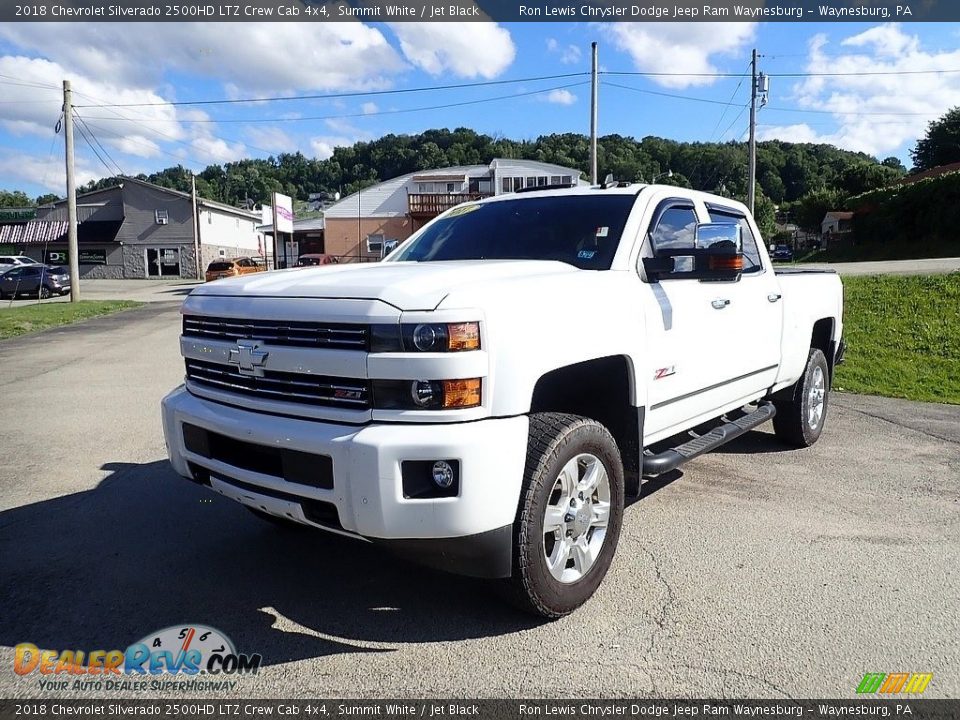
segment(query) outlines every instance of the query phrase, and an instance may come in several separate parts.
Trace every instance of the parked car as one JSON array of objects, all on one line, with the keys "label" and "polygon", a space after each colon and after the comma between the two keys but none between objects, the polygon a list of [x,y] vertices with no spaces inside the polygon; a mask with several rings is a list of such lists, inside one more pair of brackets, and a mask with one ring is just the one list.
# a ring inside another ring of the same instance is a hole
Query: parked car
[{"label": "parked car", "polygon": [[787,245],[776,245],[772,247],[771,259],[775,261],[792,262],[794,257],[793,250]]},{"label": "parked car", "polygon": [[297,267],[315,266],[331,264],[335,264],[339,262],[338,258],[336,256],[327,254],[314,254],[304,254],[299,257],[297,263]]},{"label": "parked car", "polygon": [[264,271],[266,267],[263,263],[259,263],[249,257],[237,257],[237,258],[218,260],[211,263],[208,267],[205,274],[205,280],[209,282],[220,278],[233,277]]},{"label": "parked car", "polygon": [[71,286],[69,271],[62,267],[53,268],[40,264],[18,266],[0,275],[0,299],[22,295],[37,295],[41,298],[47,298],[53,295],[62,295],[70,292]]},{"label": "parked car", "polygon": [[[634,185],[537,191],[460,204],[431,221],[381,263],[353,263],[331,273],[318,268],[197,288],[184,301],[181,345],[187,380],[161,401],[166,446],[176,473],[246,506],[259,517],[360,538],[428,565],[497,582],[520,607],[550,619],[568,614],[590,598],[610,568],[625,517],[625,496],[637,497],[645,477],[665,474],[768,421],[784,446],[807,447],[817,442],[826,424],[834,366],[843,359],[842,285],[836,272],[773,268],[755,220],[743,203],[679,187]],[[690,472],[709,472],[709,461]]]},{"label": "parked car", "polygon": [[18,256],[0,255],[0,268],[11,266],[20,266],[38,264],[40,264],[35,260],[26,256]]}]

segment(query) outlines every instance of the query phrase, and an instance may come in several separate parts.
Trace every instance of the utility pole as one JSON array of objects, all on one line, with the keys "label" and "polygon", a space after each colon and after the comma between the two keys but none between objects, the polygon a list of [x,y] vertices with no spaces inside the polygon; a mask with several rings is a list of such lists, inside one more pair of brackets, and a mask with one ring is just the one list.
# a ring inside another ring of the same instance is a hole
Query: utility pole
[{"label": "utility pole", "polygon": [[272,212],[273,246],[273,269],[278,269],[278,259],[277,255],[278,243],[278,225],[277,202],[277,194],[275,191],[272,195],[272,204],[271,208]]},{"label": "utility pole", "polygon": [[193,238],[195,253],[196,279],[201,279],[202,265],[200,254],[199,228],[198,221],[198,205],[196,191],[195,174],[191,171],[191,200],[192,214]]},{"label": "utility pole", "polygon": [[747,196],[748,200],[747,205],[752,215],[754,211],[755,199],[756,164],[756,106],[758,85],[757,70],[757,50],[753,48],[751,64],[751,94],[749,140],[749,160]]},{"label": "utility pole", "polygon": [[598,42],[592,42],[591,105],[590,144],[590,158],[591,180],[591,185],[597,185],[598,181],[597,158],[597,135],[598,113]]},{"label": "utility pole", "polygon": [[71,303],[80,301],[77,216],[75,174],[74,165],[74,142],[72,108],[72,95],[71,84],[69,80],[63,80],[63,104],[65,139],[65,155],[68,225],[68,250],[69,270],[71,286]]}]

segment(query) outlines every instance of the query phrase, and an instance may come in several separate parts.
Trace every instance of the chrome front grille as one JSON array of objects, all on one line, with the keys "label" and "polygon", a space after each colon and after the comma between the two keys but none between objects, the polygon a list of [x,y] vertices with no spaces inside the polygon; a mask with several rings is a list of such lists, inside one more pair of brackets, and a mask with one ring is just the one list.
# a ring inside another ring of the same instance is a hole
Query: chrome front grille
[{"label": "chrome front grille", "polygon": [[274,346],[283,346],[353,350],[365,350],[367,346],[368,327],[360,325],[299,321],[260,320],[183,315],[183,333],[185,337],[214,340],[233,340],[246,339],[259,340]]},{"label": "chrome front grille", "polygon": [[233,393],[249,397],[326,407],[363,410],[370,408],[370,386],[367,380],[323,376],[265,370],[262,377],[242,374],[237,366],[186,359],[186,378],[202,387]]}]

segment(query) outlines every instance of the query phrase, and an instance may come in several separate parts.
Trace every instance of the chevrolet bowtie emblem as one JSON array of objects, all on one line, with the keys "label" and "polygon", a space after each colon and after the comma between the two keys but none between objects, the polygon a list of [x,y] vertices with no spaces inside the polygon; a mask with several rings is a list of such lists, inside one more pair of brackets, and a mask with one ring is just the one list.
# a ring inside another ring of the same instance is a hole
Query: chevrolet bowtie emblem
[{"label": "chevrolet bowtie emblem", "polygon": [[259,349],[259,343],[255,341],[238,341],[237,348],[229,350],[228,362],[237,366],[242,375],[261,377],[265,376],[263,366],[269,353]]}]

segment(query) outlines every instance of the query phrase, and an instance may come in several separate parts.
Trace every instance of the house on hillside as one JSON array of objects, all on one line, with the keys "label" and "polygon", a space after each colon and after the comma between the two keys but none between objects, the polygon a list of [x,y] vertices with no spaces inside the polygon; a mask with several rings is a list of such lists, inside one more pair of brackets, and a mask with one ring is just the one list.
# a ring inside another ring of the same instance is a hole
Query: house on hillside
[{"label": "house on hillside", "polygon": [[821,233],[824,246],[828,246],[832,244],[850,239],[853,228],[853,221],[854,213],[847,211],[831,211],[827,212],[821,224]]},{"label": "house on hillside", "polygon": [[[115,186],[77,196],[78,244],[81,277],[100,278],[198,277],[197,251],[200,255],[199,278],[208,264],[216,259],[241,255],[255,256],[263,250],[263,237],[256,229],[262,218],[259,213],[200,198],[193,209],[190,194],[131,178],[124,178]],[[50,264],[67,264],[67,202],[63,200],[41,208],[19,221],[0,222],[0,249],[5,254],[23,254]],[[195,244],[194,221],[197,229]]]},{"label": "house on hillside", "polygon": [[460,203],[531,187],[586,184],[579,170],[535,161],[507,159],[495,159],[488,165],[458,166],[410,173],[364,189],[327,207],[325,211],[324,252],[342,257],[342,261],[378,260],[388,250],[438,215]]}]

